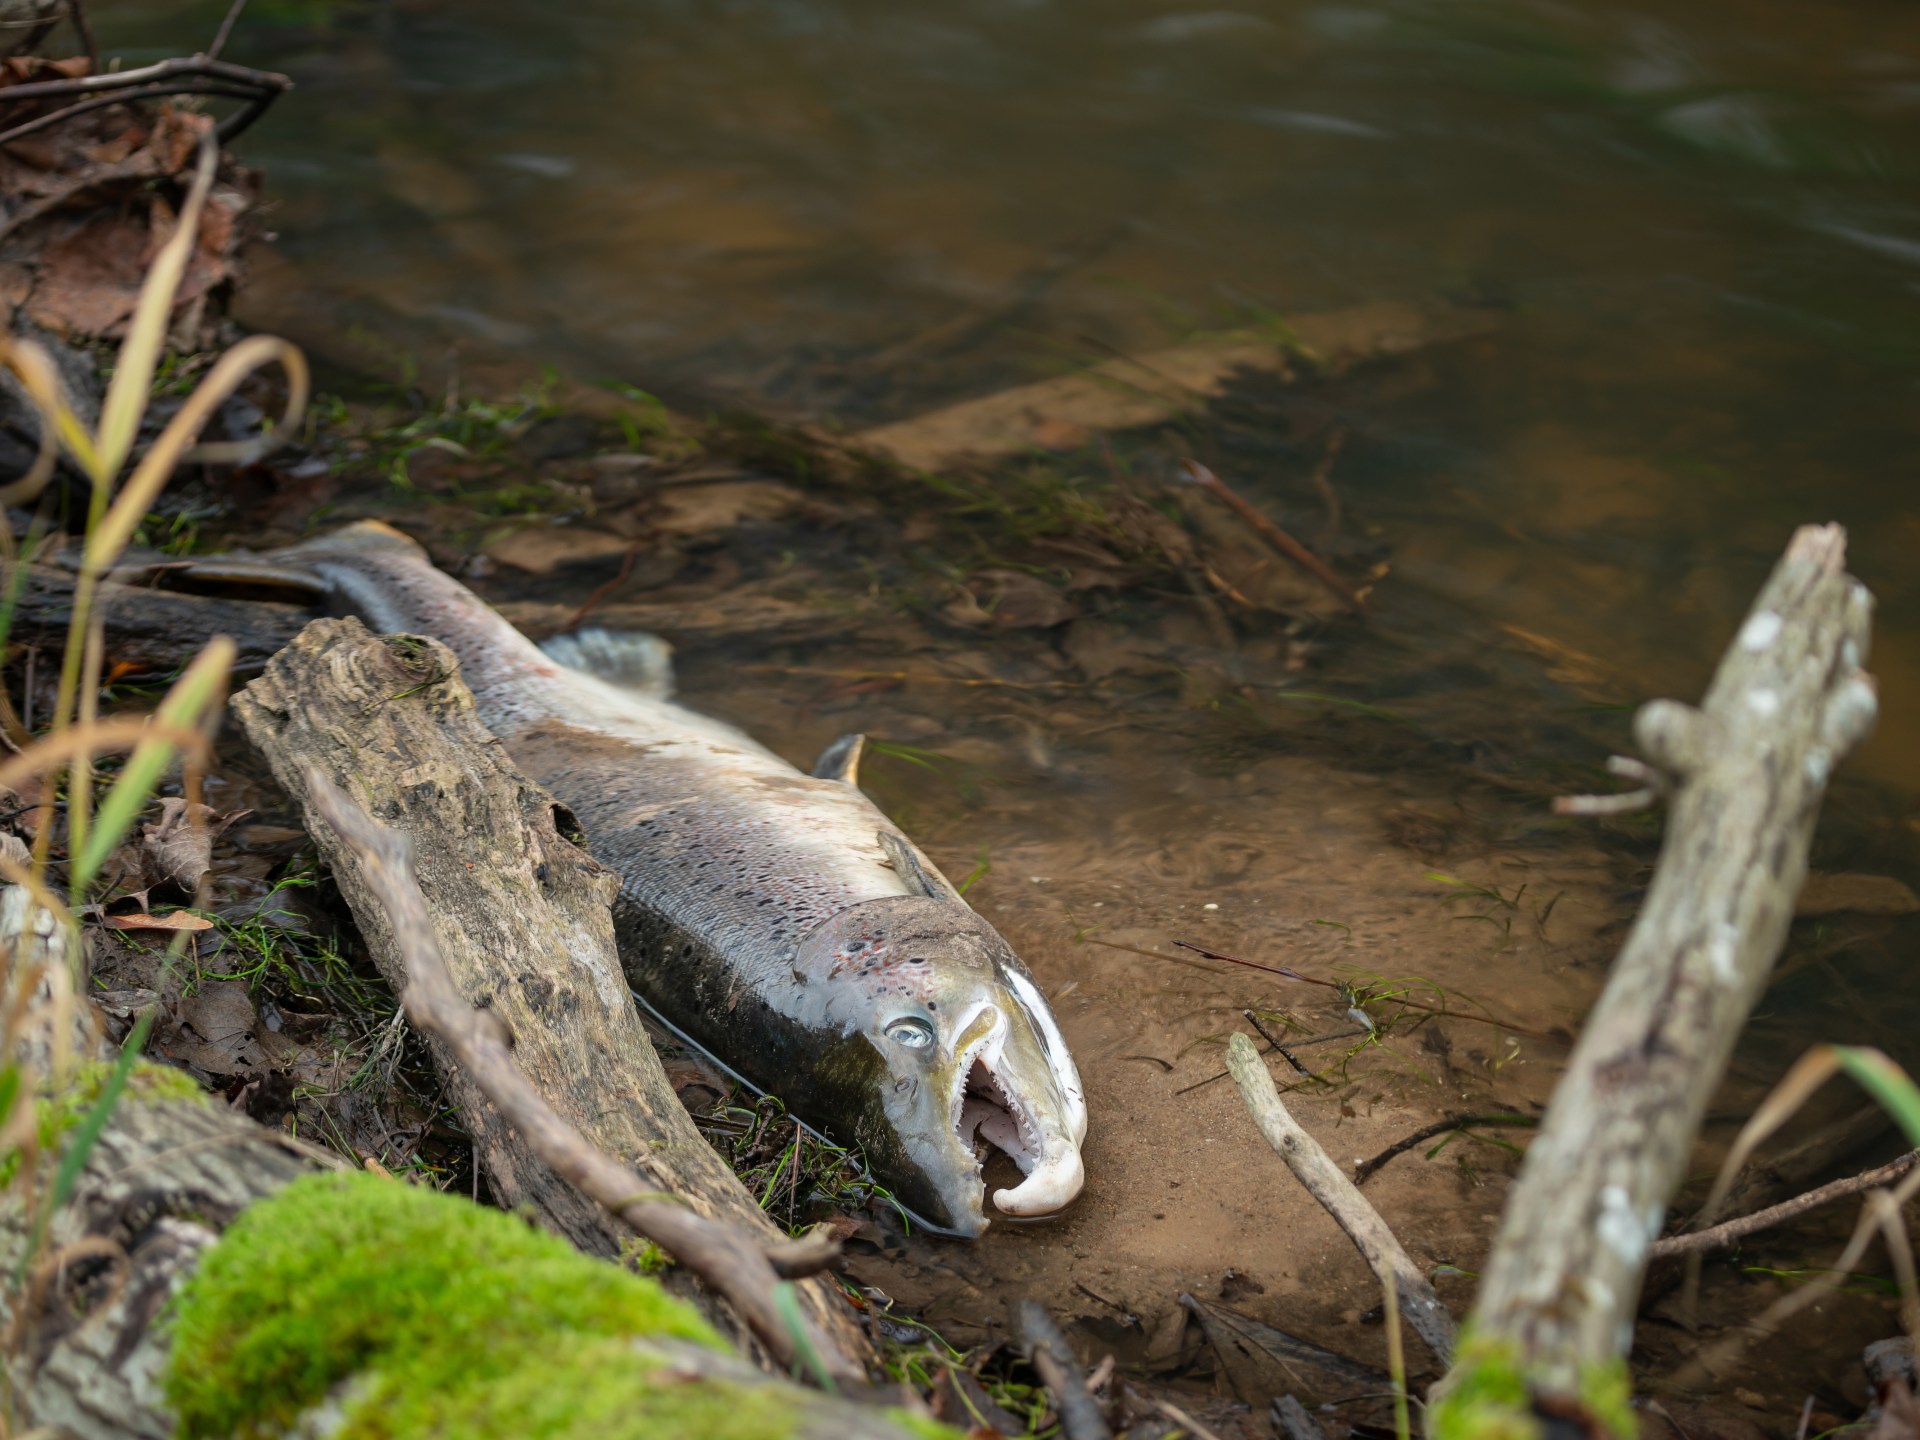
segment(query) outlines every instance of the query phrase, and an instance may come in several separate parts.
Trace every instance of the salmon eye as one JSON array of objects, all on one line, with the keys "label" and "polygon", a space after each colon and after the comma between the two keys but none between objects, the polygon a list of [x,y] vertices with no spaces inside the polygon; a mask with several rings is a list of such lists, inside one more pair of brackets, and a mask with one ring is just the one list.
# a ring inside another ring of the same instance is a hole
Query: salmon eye
[{"label": "salmon eye", "polygon": [[897,1043],[907,1048],[925,1048],[933,1045],[935,1037],[932,1025],[925,1020],[915,1017],[903,1017],[890,1022],[884,1032]]}]

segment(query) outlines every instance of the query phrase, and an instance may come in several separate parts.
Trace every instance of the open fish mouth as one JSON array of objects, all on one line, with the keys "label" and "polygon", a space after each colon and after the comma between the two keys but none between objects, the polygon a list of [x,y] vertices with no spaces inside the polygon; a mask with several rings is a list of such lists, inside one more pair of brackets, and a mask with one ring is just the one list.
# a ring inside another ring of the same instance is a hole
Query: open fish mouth
[{"label": "open fish mouth", "polygon": [[990,1149],[998,1149],[1015,1163],[1025,1177],[1018,1185],[994,1190],[990,1198],[995,1208],[1011,1219],[1039,1219],[1063,1210],[1081,1190],[1084,1176],[1076,1135],[1070,1138],[1055,1115],[1050,1125],[1027,1094],[1015,1072],[1022,1067],[1010,1062],[1006,1021],[1001,1018],[961,1059],[953,1107],[955,1132],[961,1144],[973,1153],[975,1176],[983,1180],[984,1165]]}]

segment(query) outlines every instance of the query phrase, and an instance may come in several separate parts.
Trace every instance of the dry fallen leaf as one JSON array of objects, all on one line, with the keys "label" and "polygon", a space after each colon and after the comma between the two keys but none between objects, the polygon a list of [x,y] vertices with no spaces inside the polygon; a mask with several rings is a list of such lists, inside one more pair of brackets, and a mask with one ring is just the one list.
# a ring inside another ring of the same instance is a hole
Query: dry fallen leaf
[{"label": "dry fallen leaf", "polygon": [[221,814],[205,804],[191,807],[184,797],[166,797],[161,800],[161,818],[142,827],[145,871],[150,885],[170,883],[184,892],[195,892],[203,875],[211,868],[211,844],[231,825],[254,812],[245,810]]},{"label": "dry fallen leaf", "polygon": [[102,922],[108,929],[126,930],[203,931],[213,928],[213,921],[180,909],[161,916],[148,913],[105,916]]}]

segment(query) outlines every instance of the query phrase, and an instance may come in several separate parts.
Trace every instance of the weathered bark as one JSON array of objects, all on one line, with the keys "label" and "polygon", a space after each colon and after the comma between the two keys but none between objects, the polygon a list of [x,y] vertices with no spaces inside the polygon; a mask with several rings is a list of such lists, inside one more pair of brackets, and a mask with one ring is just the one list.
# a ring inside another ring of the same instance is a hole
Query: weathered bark
[{"label": "weathered bark", "polygon": [[[190,661],[213,634],[233,636],[237,646],[236,674],[256,674],[271,656],[292,640],[312,616],[307,606],[277,602],[234,599],[110,583],[98,587],[95,613],[106,620],[107,660],[161,673],[171,672]],[[9,636],[14,643],[43,646],[57,654],[64,645],[71,620],[74,577],[63,570],[30,565]],[[15,581],[12,567],[0,567],[0,594]]]},{"label": "weathered bark", "polygon": [[[224,1227],[248,1205],[322,1165],[303,1148],[214,1101],[142,1098],[136,1091],[123,1099],[89,1159],[69,1205],[55,1217],[45,1255],[65,1253],[91,1264],[70,1263],[59,1283],[30,1284],[19,1343],[7,1358],[18,1403],[30,1423],[55,1427],[86,1440],[161,1440],[174,1432],[158,1386],[169,1344],[162,1320],[168,1302]],[[15,1207],[0,1211],[0,1268],[11,1274],[27,1242],[24,1218]],[[102,1261],[123,1266],[124,1282],[108,1304],[96,1303],[105,1282]]]},{"label": "weathered bark", "polygon": [[1471,1367],[1492,1361],[1515,1368],[1535,1397],[1550,1404],[1568,1404],[1624,1358],[1649,1249],[1687,1165],[1693,1138],[1742,1025],[1767,982],[1805,875],[1809,841],[1833,765],[1869,731],[1877,707],[1873,681],[1860,669],[1868,648],[1871,598],[1844,570],[1845,532],[1832,525],[1799,530],[1728,651],[1700,708],[1659,700],[1642,708],[1634,729],[1647,759],[1667,777],[1674,797],[1662,855],[1642,911],[1576,1047],[1509,1201],[1470,1326],[1474,1342],[1437,1393],[1471,1393]]},{"label": "weathered bark", "polygon": [[[315,818],[305,779],[309,766],[342,786],[382,823],[411,838],[438,945],[462,999],[505,1022],[520,1072],[596,1147],[711,1218],[728,1221],[773,1244],[783,1239],[699,1132],[675,1095],[641,1026],[619,964],[609,912],[616,878],[560,830],[566,812],[514,767],[499,742],[480,724],[452,653],[433,640],[371,636],[356,619],[315,621],[232,701],[234,711],[288,793],[301,797],[310,828],[380,970],[398,992],[407,979],[387,914],[356,855]],[[503,1205],[532,1207],[546,1225],[589,1253],[613,1255],[630,1232],[543,1163],[439,1041],[429,1040],[438,1067],[473,1136],[475,1153]],[[844,1304],[825,1281],[797,1281],[803,1307],[829,1342],[856,1358],[867,1349]],[[702,1302],[724,1330],[746,1343],[737,1319],[709,1295]]]}]

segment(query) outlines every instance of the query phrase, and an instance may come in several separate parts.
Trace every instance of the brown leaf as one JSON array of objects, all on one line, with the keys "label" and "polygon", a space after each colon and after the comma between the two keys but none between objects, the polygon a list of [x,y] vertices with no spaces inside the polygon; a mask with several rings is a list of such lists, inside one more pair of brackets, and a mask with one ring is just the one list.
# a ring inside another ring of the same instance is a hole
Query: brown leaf
[{"label": "brown leaf", "polygon": [[47,244],[41,252],[38,279],[29,312],[34,321],[62,335],[98,336],[107,334],[124,322],[134,309],[145,274],[149,233],[146,225],[129,213],[103,213]]},{"label": "brown leaf", "polygon": [[162,812],[158,821],[144,825],[142,831],[145,868],[151,885],[170,884],[188,893],[196,890],[203,875],[211,868],[211,845],[227,828],[253,811],[245,810],[222,814],[203,804],[189,808],[189,802],[181,797],[164,797],[161,802]]},{"label": "brown leaf", "polygon": [[178,910],[162,915],[143,913],[104,916],[102,922],[107,928],[123,930],[203,931],[213,928],[213,921],[184,910]]},{"label": "brown leaf", "polygon": [[485,546],[485,555],[532,573],[544,575],[566,565],[621,556],[634,544],[631,540],[597,529],[532,525],[512,531]]},{"label": "brown leaf", "polygon": [[679,536],[700,536],[734,528],[745,521],[778,519],[794,508],[803,498],[800,491],[780,483],[761,480],[741,480],[698,485],[676,485],[659,491],[653,523],[662,534]]},{"label": "brown leaf", "polygon": [[202,984],[180,999],[155,1048],[163,1058],[181,1062],[213,1076],[255,1076],[273,1067],[292,1047],[280,1037],[263,1031],[246,984],[240,980]]}]

